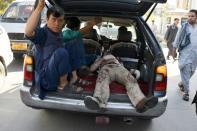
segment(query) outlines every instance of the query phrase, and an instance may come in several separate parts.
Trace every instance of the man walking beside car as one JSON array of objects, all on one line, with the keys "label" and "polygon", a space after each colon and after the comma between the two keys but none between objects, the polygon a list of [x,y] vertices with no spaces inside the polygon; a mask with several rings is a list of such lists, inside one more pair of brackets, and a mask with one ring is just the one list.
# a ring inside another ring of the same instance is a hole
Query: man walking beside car
[{"label": "man walking beside car", "polygon": [[164,39],[165,39],[167,44],[168,50],[167,60],[168,59],[170,59],[171,54],[172,56],[172,51],[173,47],[172,44],[176,36],[178,30],[178,26],[179,20],[180,19],[176,18],[174,19],[174,23],[168,27],[166,32],[165,35]]},{"label": "man walking beside car", "polygon": [[178,31],[177,35],[173,44],[173,58],[177,57],[176,56],[176,49],[178,49],[179,53],[179,61],[178,59],[179,65],[180,73],[183,86],[184,95],[183,96],[183,100],[188,101],[189,101],[189,81],[196,69],[197,65],[197,10],[192,9],[192,10],[189,11],[188,16],[188,21],[182,25],[181,29]]}]

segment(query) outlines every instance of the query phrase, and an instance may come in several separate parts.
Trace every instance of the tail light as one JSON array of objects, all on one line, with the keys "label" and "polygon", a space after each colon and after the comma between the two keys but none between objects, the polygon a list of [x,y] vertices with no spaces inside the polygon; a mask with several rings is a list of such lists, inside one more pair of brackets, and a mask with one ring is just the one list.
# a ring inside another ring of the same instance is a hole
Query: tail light
[{"label": "tail light", "polygon": [[23,68],[24,74],[24,85],[27,86],[32,86],[33,84],[33,57],[31,56],[26,55],[24,59],[24,70]]},{"label": "tail light", "polygon": [[160,96],[160,97],[165,95],[166,94],[167,84],[167,66],[165,65],[160,65],[162,66],[158,66],[156,69],[155,85],[154,95],[156,96]]}]

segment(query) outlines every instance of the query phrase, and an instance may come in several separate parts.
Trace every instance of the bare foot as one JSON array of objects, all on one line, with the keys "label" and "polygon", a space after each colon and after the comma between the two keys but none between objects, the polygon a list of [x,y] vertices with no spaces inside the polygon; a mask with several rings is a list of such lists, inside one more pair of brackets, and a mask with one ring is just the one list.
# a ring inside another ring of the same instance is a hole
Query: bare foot
[{"label": "bare foot", "polygon": [[68,83],[67,79],[67,75],[64,75],[60,77],[60,83],[58,89],[63,90]]},{"label": "bare foot", "polygon": [[72,78],[70,82],[71,83],[75,83],[73,82],[77,81],[78,77],[76,71],[73,71],[72,74]]},{"label": "bare foot", "polygon": [[63,87],[59,86],[58,89],[60,90],[64,90],[65,87]]}]

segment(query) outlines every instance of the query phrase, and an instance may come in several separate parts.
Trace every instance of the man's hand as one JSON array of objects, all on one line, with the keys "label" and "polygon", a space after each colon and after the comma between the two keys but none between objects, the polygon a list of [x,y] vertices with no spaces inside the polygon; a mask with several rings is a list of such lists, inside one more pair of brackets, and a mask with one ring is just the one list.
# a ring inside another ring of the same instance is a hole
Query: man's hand
[{"label": "man's hand", "polygon": [[39,0],[38,4],[36,8],[28,19],[27,23],[26,24],[25,31],[25,35],[29,37],[33,37],[35,35],[35,31],[36,27],[37,26],[39,21],[40,15],[45,5],[45,0]]},{"label": "man's hand", "polygon": [[44,8],[45,4],[45,0],[39,0],[37,7],[38,9],[42,10]]},{"label": "man's hand", "polygon": [[81,28],[80,31],[83,35],[84,34],[89,33],[91,29],[92,29],[94,25],[98,25],[97,24],[102,22],[102,17],[94,17],[92,20],[87,22],[85,27]]},{"label": "man's hand", "polygon": [[172,56],[175,61],[176,56],[177,58],[176,48],[173,48],[172,51]]},{"label": "man's hand", "polygon": [[130,69],[130,73],[138,80],[140,77],[140,71],[135,69]]}]

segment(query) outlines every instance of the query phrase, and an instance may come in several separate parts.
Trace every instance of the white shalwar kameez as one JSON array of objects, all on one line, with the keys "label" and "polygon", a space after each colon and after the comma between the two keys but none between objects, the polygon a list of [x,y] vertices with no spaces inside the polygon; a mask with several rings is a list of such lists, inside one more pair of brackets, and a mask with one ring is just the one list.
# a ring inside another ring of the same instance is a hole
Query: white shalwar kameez
[{"label": "white shalwar kameez", "polygon": [[[179,58],[178,63],[179,61],[179,67],[182,81],[184,88],[184,92],[188,94],[189,92],[189,81],[192,76],[194,73],[196,69],[197,65],[197,24],[193,27],[189,24],[190,25],[186,28],[189,28],[190,36],[190,41],[191,43],[182,49],[179,53]],[[180,30],[177,34],[177,35],[173,44],[173,47],[177,48],[178,47],[177,42],[180,36]]]}]

